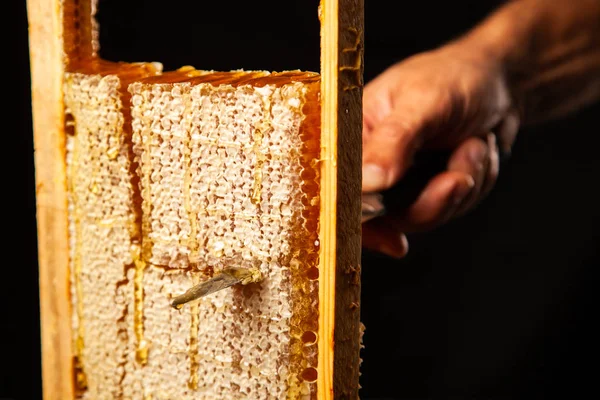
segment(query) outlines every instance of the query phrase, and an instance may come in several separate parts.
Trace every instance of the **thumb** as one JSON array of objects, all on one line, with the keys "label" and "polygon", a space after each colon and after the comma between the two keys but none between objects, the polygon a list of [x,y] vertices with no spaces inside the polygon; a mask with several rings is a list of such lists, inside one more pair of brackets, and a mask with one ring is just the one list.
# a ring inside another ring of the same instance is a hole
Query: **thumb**
[{"label": "thumb", "polygon": [[363,142],[363,151],[362,188],[363,192],[368,192],[384,190],[394,185],[404,174],[411,165],[415,154],[422,144],[427,120],[423,114],[409,108],[395,107],[390,114],[379,123],[372,127],[372,130]]}]

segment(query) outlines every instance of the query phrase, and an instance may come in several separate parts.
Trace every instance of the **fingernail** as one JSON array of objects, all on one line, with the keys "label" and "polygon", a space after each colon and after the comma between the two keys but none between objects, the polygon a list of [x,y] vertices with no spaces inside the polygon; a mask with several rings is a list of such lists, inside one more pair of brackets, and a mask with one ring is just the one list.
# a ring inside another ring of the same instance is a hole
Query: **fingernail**
[{"label": "fingernail", "polygon": [[468,176],[463,184],[459,184],[454,190],[452,195],[453,197],[453,204],[456,206],[460,205],[463,201],[471,192],[475,184],[474,179],[470,176]]},{"label": "fingernail", "polygon": [[399,241],[401,244],[401,248],[402,250],[400,256],[401,258],[405,257],[408,253],[409,249],[409,246],[407,238],[405,234],[401,233],[399,236]]},{"label": "fingernail", "polygon": [[381,194],[377,193],[362,193],[362,202],[361,206],[362,210],[362,221],[363,223],[369,220],[380,216],[385,213],[385,207],[382,202],[382,198]]},{"label": "fingernail", "polygon": [[487,148],[484,146],[472,146],[472,148],[469,153],[469,158],[472,163],[479,169],[482,169],[487,157]]},{"label": "fingernail", "polygon": [[372,191],[379,190],[387,186],[387,175],[385,171],[380,167],[376,165],[372,164],[365,164],[362,169],[362,186],[363,190],[368,191]]},{"label": "fingernail", "polygon": [[389,238],[389,240],[384,241],[379,248],[379,251],[387,255],[397,259],[400,259],[406,256],[408,252],[408,242],[406,237],[402,232],[395,238]]}]

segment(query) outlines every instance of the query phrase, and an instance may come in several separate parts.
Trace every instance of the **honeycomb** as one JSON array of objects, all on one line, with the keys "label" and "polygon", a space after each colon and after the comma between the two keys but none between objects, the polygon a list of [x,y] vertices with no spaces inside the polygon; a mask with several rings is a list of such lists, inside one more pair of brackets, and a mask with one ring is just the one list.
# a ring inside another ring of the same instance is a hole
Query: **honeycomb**
[{"label": "honeycomb", "polygon": [[[114,64],[98,60],[77,66],[65,78],[65,103],[73,130],[67,141],[67,156],[75,373],[76,386],[81,399],[250,399],[316,398],[318,307],[318,251],[320,120],[319,75],[295,71],[277,73],[236,71],[228,72],[198,71],[189,67],[160,75],[157,64]],[[172,298],[229,266],[260,270],[262,281],[219,291],[175,311],[169,304]]]}]

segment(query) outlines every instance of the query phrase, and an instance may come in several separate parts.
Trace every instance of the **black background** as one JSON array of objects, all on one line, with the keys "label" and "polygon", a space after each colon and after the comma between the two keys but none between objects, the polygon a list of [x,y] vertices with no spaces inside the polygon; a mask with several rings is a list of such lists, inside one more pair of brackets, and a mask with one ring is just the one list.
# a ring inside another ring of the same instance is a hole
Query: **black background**
[{"label": "black background", "polygon": [[[363,253],[362,319],[366,326],[361,382],[363,398],[428,399],[468,399],[567,398],[595,398],[598,394],[598,316],[596,287],[598,283],[600,207],[599,106],[595,105],[562,120],[520,131],[511,159],[503,164],[495,192],[470,215],[433,232],[410,237],[411,250],[407,258],[398,262],[375,254]],[[167,70],[188,64],[204,69],[319,70],[319,36],[316,0],[273,1],[166,1],[100,0],[101,55],[110,60],[137,61],[161,61]],[[26,15],[25,2],[11,1],[4,9],[3,40],[7,41],[9,51],[3,50],[3,94],[12,98],[3,120],[3,178],[2,205],[5,211],[2,243],[5,256],[0,275],[1,293],[0,398],[39,399],[41,391],[34,178]],[[389,65],[413,53],[433,48],[460,34],[480,20],[501,1],[459,1],[453,2],[366,0],[365,79],[370,80]]]}]

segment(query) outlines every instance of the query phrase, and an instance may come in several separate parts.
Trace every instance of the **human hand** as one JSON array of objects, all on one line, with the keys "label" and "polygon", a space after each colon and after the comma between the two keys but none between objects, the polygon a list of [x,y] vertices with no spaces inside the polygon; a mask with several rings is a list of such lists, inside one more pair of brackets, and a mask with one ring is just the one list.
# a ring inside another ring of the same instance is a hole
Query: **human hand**
[{"label": "human hand", "polygon": [[463,43],[453,43],[439,49],[411,57],[389,68],[365,87],[363,103],[363,192],[373,192],[388,189],[400,181],[410,167],[417,152],[436,150],[448,151],[450,155],[446,170],[440,172],[428,182],[413,204],[406,209],[388,209],[385,216],[363,224],[363,246],[400,258],[409,250],[405,233],[430,229],[470,210],[484,198],[493,187],[499,172],[498,145],[507,153],[515,139],[519,124],[519,114],[512,100],[501,63]]}]

